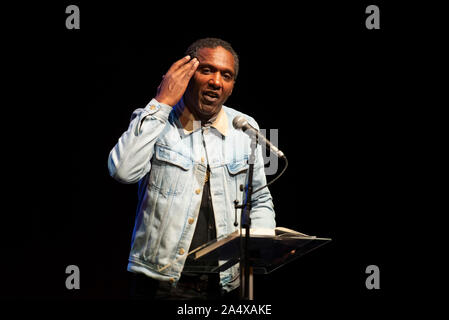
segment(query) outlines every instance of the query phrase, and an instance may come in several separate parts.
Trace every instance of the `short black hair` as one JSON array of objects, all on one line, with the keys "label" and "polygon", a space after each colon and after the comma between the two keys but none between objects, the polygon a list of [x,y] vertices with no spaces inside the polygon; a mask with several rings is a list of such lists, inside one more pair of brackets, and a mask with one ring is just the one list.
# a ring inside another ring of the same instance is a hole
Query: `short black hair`
[{"label": "short black hair", "polygon": [[233,55],[234,60],[235,74],[234,79],[236,79],[238,74],[239,68],[239,58],[237,54],[229,42],[218,38],[202,38],[204,39],[199,39],[192,43],[188,48],[184,54],[189,55],[192,57],[197,57],[198,50],[204,48],[211,48],[222,47],[228,51]]}]

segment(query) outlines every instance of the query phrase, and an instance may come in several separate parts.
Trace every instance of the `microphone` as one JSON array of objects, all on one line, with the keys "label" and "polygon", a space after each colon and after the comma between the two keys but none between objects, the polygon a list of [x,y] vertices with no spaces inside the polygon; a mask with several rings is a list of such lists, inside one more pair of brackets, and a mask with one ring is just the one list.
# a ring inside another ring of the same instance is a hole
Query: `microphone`
[{"label": "microphone", "polygon": [[261,134],[258,130],[251,126],[246,119],[242,116],[236,116],[233,120],[233,125],[235,129],[240,129],[247,134],[251,136],[256,136],[259,142],[264,143],[265,143],[276,156],[280,158],[286,159],[286,158],[283,152],[281,151]]}]

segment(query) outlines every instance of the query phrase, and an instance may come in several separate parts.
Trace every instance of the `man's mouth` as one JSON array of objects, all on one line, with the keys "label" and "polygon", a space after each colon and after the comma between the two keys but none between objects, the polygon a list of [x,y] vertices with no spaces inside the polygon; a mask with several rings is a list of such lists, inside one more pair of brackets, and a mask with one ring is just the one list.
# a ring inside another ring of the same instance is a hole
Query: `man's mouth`
[{"label": "man's mouth", "polygon": [[209,91],[204,91],[202,95],[204,99],[208,102],[216,102],[220,97],[220,95],[216,92],[208,90]]}]

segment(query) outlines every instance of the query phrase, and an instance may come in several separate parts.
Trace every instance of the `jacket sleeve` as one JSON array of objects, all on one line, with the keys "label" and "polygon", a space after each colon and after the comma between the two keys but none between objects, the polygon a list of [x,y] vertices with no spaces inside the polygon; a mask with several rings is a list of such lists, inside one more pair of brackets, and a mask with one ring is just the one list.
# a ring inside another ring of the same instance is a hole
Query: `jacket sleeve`
[{"label": "jacket sleeve", "polygon": [[[276,227],[274,207],[271,194],[267,186],[261,190],[253,194],[251,201],[252,206],[251,211],[251,228],[268,228],[273,229]],[[264,161],[262,153],[262,148],[260,144],[258,144],[256,150],[256,157],[253,174],[253,191],[267,184],[264,165]],[[259,127],[252,117],[246,117],[252,126],[259,130]]]},{"label": "jacket sleeve", "polygon": [[151,165],[150,161],[153,155],[155,142],[165,127],[172,108],[167,105],[159,103],[156,99],[152,99],[148,105],[144,108],[135,110],[132,115],[128,129],[122,134],[117,143],[111,151],[108,160],[108,167],[110,175],[115,179],[120,182],[129,184],[138,182],[143,177],[150,171]]}]

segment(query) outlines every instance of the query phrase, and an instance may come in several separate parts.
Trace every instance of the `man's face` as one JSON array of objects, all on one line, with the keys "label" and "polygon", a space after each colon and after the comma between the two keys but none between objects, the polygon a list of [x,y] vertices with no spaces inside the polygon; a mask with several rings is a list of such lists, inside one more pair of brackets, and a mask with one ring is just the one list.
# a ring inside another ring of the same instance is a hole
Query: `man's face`
[{"label": "man's face", "polygon": [[221,46],[214,48],[202,48],[197,51],[197,58],[199,61],[199,65],[194,75],[190,81],[185,93],[185,102],[194,114],[201,119],[208,119],[220,111],[221,107],[232,93],[235,81],[235,73],[234,58],[232,54]]}]

